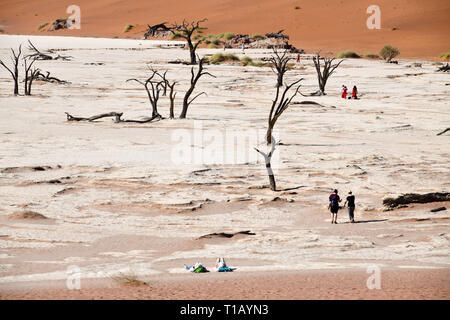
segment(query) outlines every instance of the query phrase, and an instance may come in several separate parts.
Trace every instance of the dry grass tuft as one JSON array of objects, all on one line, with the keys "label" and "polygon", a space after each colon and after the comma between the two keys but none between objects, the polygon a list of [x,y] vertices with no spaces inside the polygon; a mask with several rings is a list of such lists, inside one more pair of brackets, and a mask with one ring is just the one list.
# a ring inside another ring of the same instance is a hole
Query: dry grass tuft
[{"label": "dry grass tuft", "polygon": [[120,285],[125,286],[135,287],[142,286],[146,286],[150,285],[148,283],[138,279],[138,276],[133,272],[129,272],[125,273],[121,272],[114,276],[111,276],[111,279]]}]

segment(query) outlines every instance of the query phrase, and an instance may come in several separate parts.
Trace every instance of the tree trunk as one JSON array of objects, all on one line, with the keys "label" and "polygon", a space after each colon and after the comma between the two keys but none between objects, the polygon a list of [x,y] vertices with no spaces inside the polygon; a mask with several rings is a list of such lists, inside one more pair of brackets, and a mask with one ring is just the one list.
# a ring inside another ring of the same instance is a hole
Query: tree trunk
[{"label": "tree trunk", "polygon": [[15,84],[14,89],[14,94],[17,95],[19,94],[19,76],[18,65],[18,61],[19,57],[17,57],[15,68],[15,75],[14,80]]},{"label": "tree trunk", "polygon": [[196,64],[197,63],[196,58],[194,44],[193,46],[191,39],[190,41],[189,37],[187,41],[190,53],[190,61],[191,59],[190,63],[192,64]]},{"label": "tree trunk", "polygon": [[28,92],[28,76],[26,73],[24,81],[24,91],[25,95],[31,95]]},{"label": "tree trunk", "polygon": [[156,103],[152,103],[152,118],[154,118],[161,117],[157,110],[157,103],[155,102]]},{"label": "tree trunk", "polygon": [[276,191],[276,184],[275,179],[271,166],[271,160],[270,158],[266,158],[266,167],[269,179],[270,187],[270,188],[272,191]]},{"label": "tree trunk", "polygon": [[170,101],[170,111],[169,109],[170,113],[169,118],[172,119],[174,119],[174,99],[171,98]]},{"label": "tree trunk", "polygon": [[282,73],[278,73],[277,80],[277,85],[278,87],[282,87],[283,85],[283,75]]},{"label": "tree trunk", "polygon": [[182,111],[180,115],[180,119],[185,119],[186,117],[187,111],[189,107],[189,98],[193,91],[195,87],[195,84],[191,85],[191,86],[189,90],[186,93],[183,99],[183,104]]},{"label": "tree trunk", "polygon": [[16,79],[18,78],[14,79],[14,95],[19,95],[19,90],[18,79]]},{"label": "tree trunk", "polygon": [[28,83],[28,95],[31,95],[31,89],[34,76],[34,74],[32,73]]},{"label": "tree trunk", "polygon": [[326,95],[325,91],[325,87],[326,83],[323,79],[321,84],[319,84],[319,88],[321,93],[321,95]]}]

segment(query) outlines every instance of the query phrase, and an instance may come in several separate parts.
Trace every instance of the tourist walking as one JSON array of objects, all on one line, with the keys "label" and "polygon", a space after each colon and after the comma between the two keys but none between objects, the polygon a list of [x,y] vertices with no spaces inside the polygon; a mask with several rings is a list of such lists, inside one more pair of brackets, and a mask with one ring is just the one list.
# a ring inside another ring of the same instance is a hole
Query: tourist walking
[{"label": "tourist walking", "polygon": [[332,215],[332,218],[331,223],[337,224],[337,216],[339,208],[339,202],[341,202],[341,200],[338,194],[338,190],[335,189],[333,193],[329,196],[329,204],[328,208],[330,211]]},{"label": "tourist walking", "polygon": [[349,191],[348,195],[344,204],[344,208],[347,203],[348,203],[348,209],[349,219],[351,223],[355,223],[354,217],[355,205],[355,197],[352,193],[352,191]]}]

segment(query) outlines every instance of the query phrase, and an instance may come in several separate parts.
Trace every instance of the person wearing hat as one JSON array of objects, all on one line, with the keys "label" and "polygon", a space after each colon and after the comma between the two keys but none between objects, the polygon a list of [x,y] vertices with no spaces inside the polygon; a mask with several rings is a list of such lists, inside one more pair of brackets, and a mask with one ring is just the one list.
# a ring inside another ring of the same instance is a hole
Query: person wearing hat
[{"label": "person wearing hat", "polygon": [[344,208],[347,203],[348,203],[348,208],[349,218],[351,223],[355,223],[354,219],[355,201],[355,197],[352,193],[352,191],[349,191],[348,195],[344,204]]}]

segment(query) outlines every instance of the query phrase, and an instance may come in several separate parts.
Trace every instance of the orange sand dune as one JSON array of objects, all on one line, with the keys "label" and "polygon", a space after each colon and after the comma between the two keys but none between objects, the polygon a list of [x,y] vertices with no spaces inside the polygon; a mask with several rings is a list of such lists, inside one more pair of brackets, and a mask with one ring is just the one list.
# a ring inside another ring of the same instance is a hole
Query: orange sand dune
[{"label": "orange sand dune", "polygon": [[[191,19],[209,18],[206,24],[209,33],[231,32],[248,34],[273,32],[284,29],[295,46],[303,48],[308,52],[320,50],[334,54],[347,49],[363,54],[371,52],[378,53],[381,47],[388,44],[398,47],[401,52],[401,58],[422,58],[435,60],[444,52],[450,51],[450,41],[447,32],[450,26],[450,2],[446,0],[369,0],[325,0],[321,1],[305,0],[202,0],[188,1],[168,0],[164,1],[144,0],[131,1],[109,0],[42,0],[38,1],[16,0],[12,1],[0,0],[0,28],[4,34],[32,34],[135,38],[141,37],[146,24],[180,21],[184,18]],[[40,32],[36,29],[42,23],[69,16],[65,8],[75,3],[81,8],[81,30],[63,30],[52,32]],[[370,30],[365,26],[369,15],[365,11],[371,4],[377,4],[381,10],[381,30]],[[126,24],[136,25],[135,29],[128,33],[123,33]],[[399,29],[393,31],[393,26]]]}]

